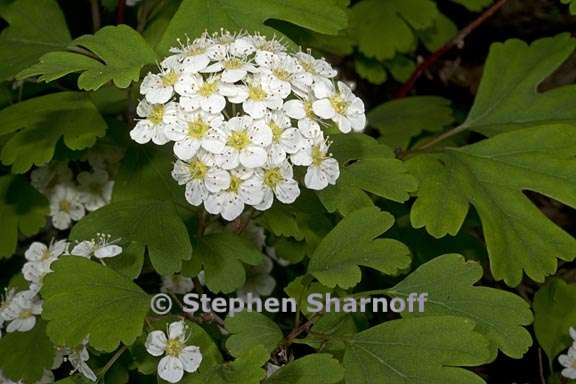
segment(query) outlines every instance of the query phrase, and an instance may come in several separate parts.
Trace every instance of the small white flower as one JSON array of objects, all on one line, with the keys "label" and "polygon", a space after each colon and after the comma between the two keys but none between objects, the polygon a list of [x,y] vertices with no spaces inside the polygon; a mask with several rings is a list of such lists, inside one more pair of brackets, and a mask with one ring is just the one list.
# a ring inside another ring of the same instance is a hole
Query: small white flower
[{"label": "small white flower", "polygon": [[166,130],[166,136],[171,140],[175,142],[174,148],[174,153],[179,159],[187,161],[193,158],[201,147],[211,153],[222,153],[225,143],[225,138],[220,126],[223,124],[224,118],[221,113],[213,114],[200,110],[193,112],[183,113],[181,118]]},{"label": "small white flower", "polygon": [[272,165],[258,171],[258,175],[262,180],[264,190],[263,201],[259,204],[255,205],[255,208],[259,210],[266,210],[271,207],[275,196],[280,202],[287,204],[293,203],[300,194],[300,190],[297,182],[293,178],[293,170],[288,160],[279,165]]},{"label": "small white flower", "polygon": [[313,84],[316,82],[335,77],[337,73],[324,59],[317,59],[308,53],[298,52],[295,56],[302,70],[292,76],[292,83],[295,87],[294,91],[300,95],[304,95],[308,94]]},{"label": "small white flower", "polygon": [[36,169],[31,172],[31,184],[40,192],[47,195],[54,186],[58,184],[67,183],[71,182],[73,178],[72,172],[68,166],[67,162],[54,161],[45,166]]},{"label": "small white flower", "polygon": [[55,187],[53,194],[50,197],[50,214],[52,218],[52,222],[55,228],[62,230],[69,228],[72,222],[80,220],[85,214],[85,209],[80,200],[79,192],[73,187],[67,184],[63,184]]},{"label": "small white flower", "polygon": [[170,323],[167,334],[159,330],[150,332],[145,343],[148,353],[156,357],[165,355],[160,361],[158,367],[158,373],[159,377],[171,383],[177,383],[183,378],[184,372],[192,373],[197,371],[202,361],[202,355],[199,347],[191,345],[187,345],[186,327],[184,321]]},{"label": "small white flower", "polygon": [[265,147],[269,146],[272,142],[272,130],[265,124],[256,124],[252,118],[248,116],[243,116],[239,117],[235,117],[226,122],[223,128],[225,133],[225,146],[223,151],[217,158],[221,167],[225,169],[232,169],[241,165],[250,168],[255,168],[264,165],[268,156]]},{"label": "small white flower", "polygon": [[321,81],[314,84],[313,89],[315,96],[318,100],[313,103],[312,107],[315,114],[324,119],[329,119],[335,122],[341,132],[348,133],[351,131],[360,132],[365,128],[366,122],[366,116],[364,112],[364,104],[361,99],[355,96],[350,89],[344,82],[338,81],[338,91],[336,91],[332,82],[328,81]]},{"label": "small white flower", "polygon": [[302,71],[302,68],[298,63],[296,59],[285,53],[281,53],[279,54],[272,54],[260,63],[259,63],[262,67],[261,71],[270,75],[269,79],[270,83],[270,88],[275,90],[282,98],[286,98],[292,90],[291,82],[296,74]]},{"label": "small white flower", "polygon": [[174,54],[164,59],[161,65],[167,68],[173,68],[180,65],[185,72],[196,73],[207,67],[211,60],[212,54],[211,49],[213,46],[213,40],[206,34],[204,34],[199,38],[190,43],[189,40],[186,45],[180,43],[180,47],[170,49],[170,52]]},{"label": "small white flower", "polygon": [[25,257],[28,261],[33,262],[45,262],[49,264],[56,260],[67,250],[68,244],[66,240],[58,240],[60,241],[53,242],[48,246],[40,242],[33,242],[30,246],[25,252]]},{"label": "small white flower", "polygon": [[226,220],[231,221],[237,218],[244,210],[245,204],[252,205],[257,205],[262,201],[264,194],[264,189],[261,179],[251,172],[241,171],[236,169],[231,172],[230,186],[226,190],[213,194],[209,194],[204,203],[205,209],[212,214],[219,214]]},{"label": "small white flower", "polygon": [[175,68],[163,68],[160,73],[156,74],[152,73],[147,74],[143,80],[140,87],[140,93],[145,96],[147,101],[152,104],[163,104],[168,102],[172,97],[174,93],[174,88],[181,75],[180,69]]},{"label": "small white flower", "polygon": [[101,169],[96,169],[93,173],[86,172],[82,172],[78,175],[77,179],[79,183],[79,196],[80,200],[88,211],[94,211],[108,204],[111,200],[114,183],[109,177],[108,173]]},{"label": "small white flower", "polygon": [[304,180],[306,187],[315,190],[321,190],[325,188],[330,184],[335,184],[340,174],[338,162],[328,154],[328,146],[322,137],[319,137],[313,141],[310,147],[298,152],[292,156],[292,162],[295,164],[308,166]]},{"label": "small white flower", "polygon": [[247,80],[245,85],[240,85],[235,88],[235,92],[230,92],[227,94],[229,102],[238,104],[242,102],[242,108],[247,114],[256,119],[263,118],[268,110],[277,110],[281,108],[283,104],[283,98],[288,96],[278,83],[273,81],[273,77],[268,74],[259,73]]},{"label": "small white flower", "polygon": [[299,131],[303,137],[310,139],[318,136],[322,134],[322,132],[316,116],[313,111],[312,106],[313,106],[312,101],[308,100],[292,99],[283,104],[283,109],[288,116],[297,120],[297,124]]},{"label": "small white flower", "polygon": [[16,331],[21,332],[27,332],[34,328],[36,321],[36,316],[41,314],[42,310],[42,301],[36,296],[36,292],[29,290],[16,293],[5,309],[3,311],[3,318],[9,323],[6,329],[9,334]]},{"label": "small white flower", "polygon": [[[3,326],[5,321],[7,321],[7,317],[4,314],[5,310],[7,309],[14,297],[17,291],[13,288],[9,288],[11,289],[5,289],[5,294],[1,296],[0,297],[0,330]],[[0,338],[2,334],[0,331],[0,336]]]},{"label": "small white flower", "polygon": [[181,185],[186,185],[186,190],[185,195],[188,202],[195,206],[199,206],[207,197],[209,193],[216,193],[229,188],[231,180],[230,175],[227,171],[214,166],[211,157],[207,154],[203,154],[188,162],[178,160],[175,164],[172,173],[172,177]]},{"label": "small white flower", "polygon": [[181,96],[180,101],[180,106],[186,111],[194,111],[201,108],[203,111],[215,114],[222,112],[226,105],[226,100],[224,96],[228,94],[227,91],[231,86],[222,82],[218,76],[212,76],[206,79],[197,74],[184,74],[181,79],[176,85],[176,89]]},{"label": "small white flower", "polygon": [[304,144],[304,139],[298,129],[291,126],[290,118],[282,111],[276,111],[267,114],[265,118],[256,122],[255,125],[263,124],[267,126],[272,133],[272,142],[268,149],[268,162],[272,164],[279,164],[285,161],[287,154],[293,154],[300,150]]},{"label": "small white flower", "polygon": [[571,379],[576,379],[576,350],[573,345],[568,349],[567,354],[563,354],[559,355],[558,359],[559,363],[565,368],[561,372],[562,376]]},{"label": "small white flower", "polygon": [[191,292],[194,288],[194,283],[192,278],[188,277],[178,274],[174,274],[170,276],[162,276],[162,283],[161,292],[171,292],[177,294],[185,294]]},{"label": "small white flower", "polygon": [[214,73],[221,72],[221,80],[226,83],[235,83],[245,79],[248,74],[256,72],[256,67],[244,56],[239,57],[235,55],[230,55],[221,60],[210,65],[202,71],[208,73]]},{"label": "small white flower", "polygon": [[93,370],[88,366],[87,362],[90,358],[88,350],[87,351],[88,338],[85,338],[80,346],[73,348],[65,348],[64,350],[65,360],[69,362],[72,366],[73,370],[71,374],[78,372],[88,379],[92,381],[97,381],[97,377]]},{"label": "small white flower", "polygon": [[178,105],[172,102],[165,104],[151,104],[144,99],[140,101],[137,107],[137,113],[139,117],[144,118],[137,122],[134,128],[130,131],[130,135],[133,140],[140,144],[144,144],[150,141],[158,145],[163,145],[169,141],[165,134],[165,130],[174,120],[179,110]]},{"label": "small white flower", "polygon": [[99,259],[114,257],[122,253],[123,250],[121,246],[114,244],[119,240],[111,241],[111,235],[99,233],[95,239],[82,241],[73,247],[70,255],[80,256],[88,258],[93,256]]}]

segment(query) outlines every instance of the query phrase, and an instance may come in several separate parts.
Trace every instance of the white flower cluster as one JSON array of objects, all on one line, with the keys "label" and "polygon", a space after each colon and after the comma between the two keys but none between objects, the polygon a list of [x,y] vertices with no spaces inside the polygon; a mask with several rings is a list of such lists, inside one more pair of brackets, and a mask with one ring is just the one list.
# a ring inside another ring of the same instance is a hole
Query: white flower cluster
[{"label": "white flower cluster", "polygon": [[576,379],[576,329],[571,327],[569,331],[570,335],[573,340],[573,342],[569,349],[568,348],[567,354],[563,354],[559,355],[558,359],[559,363],[565,368],[561,371],[561,375],[569,379]]},{"label": "white flower cluster", "polygon": [[53,226],[57,229],[62,230],[68,229],[73,221],[77,221],[84,217],[87,211],[91,212],[102,207],[110,202],[114,182],[110,180],[109,174],[104,168],[96,167],[90,172],[84,171],[79,173],[76,178],[66,162],[53,162],[46,166],[34,170],[31,174],[32,185],[49,199],[50,205],[50,214]]},{"label": "white flower cluster", "polygon": [[280,41],[257,35],[223,33],[203,36],[170,51],[174,54],[161,61],[159,73],[148,73],[139,88],[143,98],[136,109],[140,119],[130,133],[132,139],[141,144],[151,142],[160,146],[172,142],[177,159],[172,174],[179,184],[186,186],[186,199],[194,206],[203,205],[210,214],[218,214],[230,221],[239,216],[247,204],[259,210],[268,210],[275,198],[286,204],[293,203],[300,193],[299,184],[294,177],[293,166],[307,167],[303,182],[308,189],[320,190],[335,183],[340,174],[338,162],[331,157],[323,127],[334,123],[341,132],[363,131],[366,120],[363,103],[345,83],[333,80],[337,73],[325,60],[316,58],[305,52],[290,53]]},{"label": "white flower cluster", "polygon": [[[0,302],[0,335],[5,322],[7,332],[28,332],[36,326],[36,317],[42,313],[42,306],[43,302],[39,294],[45,276],[52,272],[51,265],[63,255],[71,255],[89,258],[94,257],[101,259],[115,256],[122,253],[122,248],[112,240],[110,235],[98,234],[95,239],[79,242],[73,246],[66,240],[53,241],[48,245],[38,242],[32,243],[25,253],[26,262],[22,268],[23,277],[29,284],[28,289],[18,292],[14,289],[8,289]],[[87,339],[83,344],[76,348],[63,347],[58,349],[57,358],[53,369],[57,369],[65,359],[74,367],[73,372],[78,371],[91,380],[96,381],[97,377],[86,363],[89,357],[86,347]],[[53,382],[54,378],[50,371],[46,371],[44,376],[40,383]],[[45,381],[51,377],[52,381]]]}]

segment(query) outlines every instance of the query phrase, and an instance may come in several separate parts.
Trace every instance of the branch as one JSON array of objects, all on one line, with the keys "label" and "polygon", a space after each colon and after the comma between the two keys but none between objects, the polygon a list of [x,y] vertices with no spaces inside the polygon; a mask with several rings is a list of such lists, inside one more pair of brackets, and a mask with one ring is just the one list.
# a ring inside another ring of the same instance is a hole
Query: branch
[{"label": "branch", "polygon": [[424,73],[437,61],[454,47],[462,45],[466,37],[505,5],[510,0],[499,0],[484,12],[476,19],[459,32],[455,37],[429,56],[421,63],[417,67],[409,78],[396,93],[395,98],[402,98],[407,96],[413,88],[416,82],[420,77]]},{"label": "branch", "polygon": [[117,25],[125,23],[124,22],[125,16],[126,0],[119,0],[117,1],[116,14],[116,23]]}]

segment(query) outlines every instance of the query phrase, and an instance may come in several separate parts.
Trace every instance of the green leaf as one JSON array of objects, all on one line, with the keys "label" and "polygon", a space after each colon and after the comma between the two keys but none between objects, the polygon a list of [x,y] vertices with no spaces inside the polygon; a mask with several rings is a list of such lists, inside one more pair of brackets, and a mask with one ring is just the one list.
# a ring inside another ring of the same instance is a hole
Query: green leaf
[{"label": "green leaf", "polygon": [[427,49],[432,52],[438,50],[450,40],[456,36],[458,32],[457,26],[447,17],[440,12],[434,22],[433,26],[416,32],[418,36],[426,48]]},{"label": "green leaf", "polygon": [[182,260],[190,260],[192,253],[192,248],[187,230],[171,203],[157,200],[128,200],[110,204],[89,214],[74,226],[70,235],[71,240],[81,241],[94,238],[97,233],[105,232],[114,238],[119,238],[123,242],[137,242],[147,247],[151,263],[157,272],[161,275],[169,275],[181,270]]},{"label": "green leaf", "polygon": [[439,154],[418,156],[408,162],[409,167],[421,182],[418,197],[411,211],[411,223],[416,228],[425,227],[430,234],[438,238],[448,234],[454,235],[459,231],[468,211],[468,205],[472,204],[480,216],[490,258],[491,269],[495,278],[513,286],[520,284],[523,270],[530,278],[540,282],[557,268],[557,259],[572,260],[576,257],[576,241],[547,218],[522,191],[534,191],[555,199],[569,206],[576,207],[576,176],[573,171],[576,166],[576,137],[573,133],[573,127],[565,125],[549,125],[504,133],[487,140],[460,148],[450,148]]},{"label": "green leaf", "polygon": [[[450,0],[452,1],[460,4],[472,11],[479,11],[486,7],[488,5],[492,4],[493,0]],[[562,0],[565,1],[567,0]]]},{"label": "green leaf", "polygon": [[106,265],[121,274],[129,278],[134,279],[140,275],[144,264],[144,254],[145,252],[144,245],[136,242],[132,242],[123,248],[122,254],[106,260]]},{"label": "green leaf", "polygon": [[[357,40],[360,51],[365,55],[380,60],[392,59],[398,53],[406,53],[416,49],[417,40],[412,29],[424,29],[432,26],[438,14],[436,4],[429,0],[391,0],[387,1],[375,0],[363,0],[352,6],[350,14],[350,34]],[[395,38],[381,38],[384,36],[392,36]]]},{"label": "green leaf", "polygon": [[533,306],[535,314],[534,327],[535,334],[539,344],[545,352],[551,362],[555,359],[557,355],[571,345],[573,341],[569,334],[569,328],[576,326],[576,285],[572,284],[568,284],[559,278],[553,278],[542,287],[538,291],[535,296]]},{"label": "green leaf", "polygon": [[241,312],[225,319],[226,328],[231,334],[226,342],[226,348],[230,351],[233,356],[240,357],[258,345],[262,346],[268,354],[273,352],[283,338],[283,333],[275,322],[263,314],[255,312]]},{"label": "green leaf", "polygon": [[348,344],[344,359],[345,379],[347,384],[363,383],[368,384],[382,384],[382,378],[386,378],[386,384],[424,383],[429,384],[485,384],[484,380],[473,373],[458,367],[480,365],[486,362],[490,357],[486,338],[473,331],[475,323],[467,319],[447,316],[396,320],[388,321],[357,334]]},{"label": "green leaf", "polygon": [[278,31],[265,25],[265,22],[271,19],[285,21],[318,32],[330,35],[334,35],[348,25],[345,12],[330,0],[317,0],[312,2],[305,0],[255,0],[248,2],[241,0],[184,0],[168,26],[158,46],[158,50],[163,53],[167,52],[169,48],[175,45],[178,38],[183,39],[186,35],[193,39],[200,36],[204,31],[213,32],[219,32],[222,28],[231,32],[243,30],[250,32],[259,32],[269,36],[280,35]]},{"label": "green leaf", "polygon": [[31,236],[39,232],[46,222],[46,217],[48,213],[48,204],[47,199],[29,185],[29,183],[21,176],[7,175],[0,177],[0,229],[0,258],[11,256],[16,250],[19,232],[26,236]]},{"label": "green leaf", "polygon": [[359,266],[366,266],[391,275],[409,266],[411,261],[409,249],[397,240],[389,239],[375,239],[394,225],[394,217],[374,207],[361,209],[346,216],[320,243],[311,258],[308,269],[321,283],[329,287],[334,287],[338,285],[343,288],[349,288],[355,286],[361,279],[361,271]]},{"label": "green leaf", "polygon": [[31,384],[37,382],[42,376],[45,369],[49,370],[52,366],[54,361],[54,347],[50,340],[46,334],[46,323],[38,318],[37,323],[31,331],[25,332],[16,332],[3,335],[0,341],[0,371],[13,382],[23,382],[27,384]]},{"label": "green leaf", "polygon": [[0,9],[0,16],[8,22],[9,27],[5,28],[0,35],[0,55],[2,59],[0,63],[0,81],[10,79],[20,71],[35,63],[39,57],[48,52],[64,48],[68,45],[71,39],[63,14],[56,0],[18,0],[7,6]]},{"label": "green leaf", "polygon": [[263,347],[259,346],[251,350],[232,362],[228,362],[215,366],[208,370],[193,374],[185,375],[181,382],[183,384],[260,384],[265,375],[265,371],[261,367],[270,358]]},{"label": "green leaf", "polygon": [[529,325],[532,321],[532,315],[528,303],[518,296],[502,290],[486,287],[473,286],[481,279],[484,270],[477,262],[466,262],[461,255],[453,254],[446,254],[438,257],[419,267],[401,282],[391,289],[391,295],[408,297],[412,293],[425,293],[429,295],[424,312],[403,312],[404,317],[418,317],[451,315],[469,318],[476,323],[476,331],[484,335],[492,342],[493,356],[496,357],[497,349],[514,358],[521,358],[523,354],[527,352],[532,343],[530,334],[523,326]]},{"label": "green leaf", "polygon": [[246,278],[245,270],[242,263],[243,262],[250,265],[259,265],[262,261],[263,256],[255,247],[251,242],[233,233],[226,232],[204,236],[201,240],[195,252],[195,257],[199,257],[204,267],[206,284],[210,291],[216,293],[220,292],[229,293],[244,285]]},{"label": "green leaf", "polygon": [[344,370],[338,361],[328,354],[312,354],[293,361],[282,367],[263,382],[265,384],[332,384],[339,383],[344,377]]},{"label": "green leaf", "polygon": [[441,97],[431,96],[414,96],[394,100],[384,103],[371,110],[368,115],[368,120],[370,125],[378,128],[381,134],[381,141],[390,146],[397,147],[406,148],[412,138],[419,135],[425,130],[429,132],[438,132],[455,121],[450,106],[450,101]]},{"label": "green leaf", "polygon": [[355,70],[359,76],[367,80],[371,83],[378,85],[382,84],[386,81],[388,76],[386,71],[386,67],[381,63],[379,61],[361,56],[359,56],[354,60]]},{"label": "green leaf", "polygon": [[562,0],[560,1],[564,4],[569,4],[569,8],[570,12],[572,15],[576,15],[576,1],[574,0]]},{"label": "green leaf", "polygon": [[307,337],[303,339],[297,339],[297,342],[305,344],[317,349],[334,354],[341,352],[346,348],[346,341],[358,333],[358,328],[354,319],[353,314],[340,312],[328,312],[323,315],[316,321]]},{"label": "green leaf", "polygon": [[91,346],[98,350],[109,352],[114,351],[120,343],[130,346],[142,333],[145,318],[149,310],[150,297],[129,279],[106,267],[82,257],[74,256],[64,256],[51,266],[54,272],[46,276],[41,293],[44,299],[43,318],[49,321],[47,331],[50,338],[56,345],[76,346],[81,344],[84,338],[89,335]]},{"label": "green leaf", "polygon": [[493,43],[484,70],[484,74],[473,106],[467,119],[462,126],[489,136],[513,129],[536,125],[565,122],[573,124],[576,122],[576,110],[570,107],[576,103],[576,86],[572,85],[563,86],[544,92],[537,90],[540,83],[559,67],[574,51],[576,42],[568,33],[549,38],[540,39],[530,45],[520,40],[512,39],[502,43]]},{"label": "green leaf", "polygon": [[6,165],[12,165],[12,173],[24,173],[34,165],[41,166],[51,160],[54,154],[56,144],[62,138],[65,145],[72,150],[80,150],[93,146],[98,138],[104,136],[107,127],[106,123],[86,93],[76,92],[61,92],[33,98],[13,105],[0,111],[0,136],[14,133],[9,139],[2,149],[1,160]]},{"label": "green leaf", "polygon": [[[385,145],[379,143],[374,139],[364,134],[352,134],[348,135],[336,135],[331,149],[335,158],[343,165],[340,177],[336,185],[328,188],[318,193],[322,202],[329,211],[339,210],[344,216],[357,209],[374,205],[364,191],[369,192],[381,197],[398,202],[404,202],[410,197],[409,193],[417,190],[417,180],[410,174],[402,161],[396,159],[391,149]],[[349,166],[348,163],[353,160],[357,160]]]},{"label": "green leaf", "polygon": [[121,163],[118,174],[115,179],[114,191],[112,199],[114,202],[119,201],[139,199],[153,199],[165,201],[171,201],[186,207],[193,207],[185,200],[183,188],[179,186],[171,176],[171,172],[173,168],[174,158],[171,148],[152,148],[140,145],[129,147]]},{"label": "green leaf", "polygon": [[82,53],[70,52],[51,52],[40,58],[40,62],[18,74],[19,80],[38,75],[40,80],[48,82],[75,72],[82,72],[78,79],[78,88],[85,90],[96,90],[111,80],[118,88],[126,88],[133,82],[139,80],[141,68],[145,65],[154,63],[157,59],[156,54],[140,34],[127,25],[120,25],[116,26],[107,26],[99,30],[93,35],[84,35],[74,40],[71,46],[85,48],[96,56],[95,58],[89,57]]}]

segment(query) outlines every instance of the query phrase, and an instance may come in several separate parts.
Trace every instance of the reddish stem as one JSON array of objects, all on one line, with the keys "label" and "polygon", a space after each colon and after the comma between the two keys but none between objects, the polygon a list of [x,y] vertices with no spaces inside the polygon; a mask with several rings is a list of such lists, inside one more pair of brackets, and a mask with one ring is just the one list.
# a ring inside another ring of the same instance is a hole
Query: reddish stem
[{"label": "reddish stem", "polygon": [[452,39],[443,46],[426,58],[423,62],[419,64],[410,77],[402,86],[395,95],[395,98],[402,98],[407,96],[413,88],[416,82],[424,72],[425,72],[446,53],[456,46],[460,46],[466,37],[488,19],[492,16],[510,0],[499,0],[484,12],[476,19],[464,28]]},{"label": "reddish stem", "polygon": [[117,25],[122,24],[124,23],[125,17],[126,0],[119,0],[117,1],[116,18],[116,23]]}]

